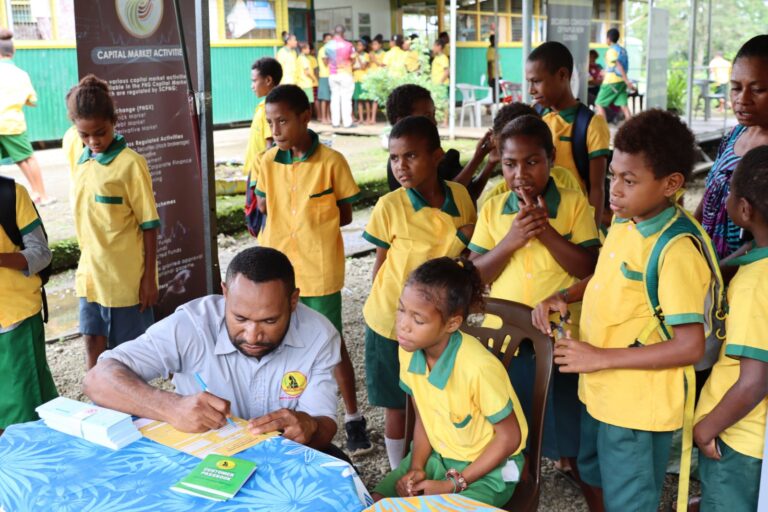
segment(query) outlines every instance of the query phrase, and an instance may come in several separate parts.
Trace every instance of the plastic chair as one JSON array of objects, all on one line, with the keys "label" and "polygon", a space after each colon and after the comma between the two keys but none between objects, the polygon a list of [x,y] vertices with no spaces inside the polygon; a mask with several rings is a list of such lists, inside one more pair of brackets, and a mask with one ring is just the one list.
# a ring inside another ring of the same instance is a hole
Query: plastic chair
[{"label": "plastic chair", "polygon": [[[470,111],[470,122],[472,126],[481,127],[481,121],[482,109],[484,105],[493,105],[493,93],[491,88],[486,85],[477,85],[460,83],[455,86],[462,93],[462,98],[459,116],[459,126],[463,127],[466,109]],[[484,74],[482,80],[484,82]]]},{"label": "plastic chair", "polygon": [[[541,483],[541,455],[545,408],[553,370],[553,342],[551,338],[537,330],[531,323],[531,308],[523,304],[489,297],[486,302],[485,312],[486,316],[495,316],[501,319],[503,325],[498,328],[473,326],[465,323],[460,330],[477,338],[508,368],[520,344],[526,340],[531,342],[535,353],[536,365],[532,412],[528,420],[529,433],[525,464],[513,495],[509,502],[504,506],[505,510],[519,512],[536,512],[538,505]],[[415,411],[409,395],[406,404],[406,432],[405,445],[406,455],[412,441],[415,421]],[[506,339],[509,343],[506,351],[502,352],[502,347]]]}]

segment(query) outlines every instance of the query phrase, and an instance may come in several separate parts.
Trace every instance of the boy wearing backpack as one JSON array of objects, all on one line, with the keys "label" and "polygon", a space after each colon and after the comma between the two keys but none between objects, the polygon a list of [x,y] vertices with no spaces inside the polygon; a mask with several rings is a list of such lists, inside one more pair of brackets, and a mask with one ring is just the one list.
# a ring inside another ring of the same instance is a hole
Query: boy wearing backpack
[{"label": "boy wearing backpack", "polygon": [[726,322],[726,340],[697,405],[694,439],[699,449],[699,470],[702,487],[701,511],[757,511],[768,404],[768,146],[760,146],[747,152],[732,175],[730,193],[726,204],[729,217],[740,227],[752,233],[755,245],[745,254],[731,260],[726,264],[740,267],[728,287],[730,312]]},{"label": "boy wearing backpack", "polygon": [[51,263],[51,252],[48,246],[41,220],[26,189],[9,178],[0,177],[0,284],[0,372],[3,382],[3,391],[0,395],[0,435],[8,425],[37,419],[36,407],[58,396],[46,358],[42,310],[42,281],[39,273]]},{"label": "boy wearing backpack", "polygon": [[[700,227],[675,205],[678,193],[691,173],[694,160],[694,136],[676,116],[659,110],[646,111],[625,123],[615,136],[609,204],[615,215],[598,260],[593,276],[546,300],[534,313],[534,321],[542,311],[565,311],[565,303],[583,299],[580,329],[584,342],[566,336],[556,342],[554,359],[561,372],[580,373],[579,397],[586,409],[582,411],[578,467],[581,479],[592,487],[593,500],[602,501],[607,511],[656,510],[661,495],[673,432],[683,427],[683,446],[690,437],[693,416],[694,364],[703,357],[705,345],[705,299],[711,287],[712,269],[701,249],[706,242]],[[682,509],[687,501],[687,458],[681,466]],[[654,283],[645,282],[650,263],[659,269]],[[656,259],[657,242],[677,232],[663,247],[660,257]],[[652,312],[650,294],[658,295],[658,307]],[[539,329],[550,330],[537,321]]]},{"label": "boy wearing backpack", "polygon": [[529,90],[543,119],[551,130],[556,151],[554,165],[566,168],[575,174],[595,211],[595,220],[599,227],[604,206],[605,182],[610,135],[605,118],[593,115],[592,111],[573,96],[570,83],[573,66],[573,58],[569,50],[561,43],[550,41],[540,45],[529,54],[525,67],[525,75],[529,85]]},{"label": "boy wearing backpack", "polygon": [[625,120],[630,119],[631,113],[628,107],[628,91],[634,90],[634,85],[627,76],[628,68],[628,55],[626,49],[618,44],[620,32],[615,28],[610,28],[606,34],[607,43],[609,47],[605,55],[606,67],[603,81],[600,87],[595,103],[596,111],[601,117],[605,118],[605,108],[614,105],[621,108]]}]

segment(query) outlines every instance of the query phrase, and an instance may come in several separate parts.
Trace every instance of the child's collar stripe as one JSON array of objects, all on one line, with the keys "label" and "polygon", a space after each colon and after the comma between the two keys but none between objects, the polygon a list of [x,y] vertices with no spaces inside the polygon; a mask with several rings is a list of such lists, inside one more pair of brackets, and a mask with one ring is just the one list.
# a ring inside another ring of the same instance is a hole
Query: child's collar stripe
[{"label": "child's collar stripe", "polygon": [[[561,197],[554,180],[550,177],[545,188],[543,196],[546,205],[549,218],[556,218],[560,203]],[[520,210],[519,199],[514,191],[510,191],[506,200],[503,205],[502,211],[502,215],[511,214],[517,214]]]},{"label": "child's collar stripe", "polygon": [[[677,212],[676,206],[671,205],[660,213],[658,215],[635,224],[639,233],[645,238],[647,238],[659,232],[673,217]],[[620,224],[629,222],[632,219],[626,218],[615,217],[614,222]]]},{"label": "child's collar stripe", "polygon": [[93,159],[101,165],[108,165],[118,156],[121,151],[127,147],[127,144],[123,136],[119,134],[115,134],[113,140],[105,152],[94,155],[88,146],[85,147],[78,161],[78,164],[82,164],[88,161],[89,159]]},{"label": "child's collar stripe", "polygon": [[[438,359],[427,378],[428,382],[440,390],[444,389],[453,371],[458,351],[461,346],[463,337],[460,331],[455,331],[450,337],[445,349]],[[423,350],[418,350],[413,353],[407,372],[423,375],[427,372],[426,356]]]},{"label": "child's collar stripe", "polygon": [[[440,210],[454,217],[459,217],[460,213],[456,204],[450,187],[446,184],[444,180],[439,180],[444,192],[445,198]],[[422,194],[413,188],[409,188],[405,190],[413,208],[417,212],[423,208],[430,206]]]},{"label": "child's collar stripe", "polygon": [[309,129],[308,132],[312,141],[309,149],[303,156],[297,159],[293,158],[290,150],[286,150],[286,151],[278,149],[275,155],[274,161],[283,164],[290,165],[294,163],[303,162],[309,159],[314,154],[318,147],[319,143],[319,137],[313,130]]}]

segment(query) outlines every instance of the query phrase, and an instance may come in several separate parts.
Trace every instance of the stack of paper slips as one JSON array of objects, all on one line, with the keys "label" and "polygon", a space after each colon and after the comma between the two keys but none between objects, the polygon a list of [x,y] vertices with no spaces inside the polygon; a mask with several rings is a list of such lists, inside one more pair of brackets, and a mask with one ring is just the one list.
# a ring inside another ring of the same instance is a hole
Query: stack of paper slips
[{"label": "stack of paper slips", "polygon": [[58,397],[36,408],[36,411],[47,426],[55,430],[84,439],[97,444],[113,449],[120,449],[143,436],[134,425],[131,416],[128,414],[62,397]]}]

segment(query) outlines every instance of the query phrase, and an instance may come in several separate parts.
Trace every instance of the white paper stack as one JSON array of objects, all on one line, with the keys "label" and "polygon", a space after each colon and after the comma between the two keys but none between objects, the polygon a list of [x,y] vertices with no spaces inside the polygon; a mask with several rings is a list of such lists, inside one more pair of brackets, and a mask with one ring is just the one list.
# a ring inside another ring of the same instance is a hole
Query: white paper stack
[{"label": "white paper stack", "polygon": [[140,433],[133,423],[130,415],[124,413],[62,397],[58,397],[36,408],[38,414],[48,427],[89,441],[113,449],[119,449],[142,437]]}]

